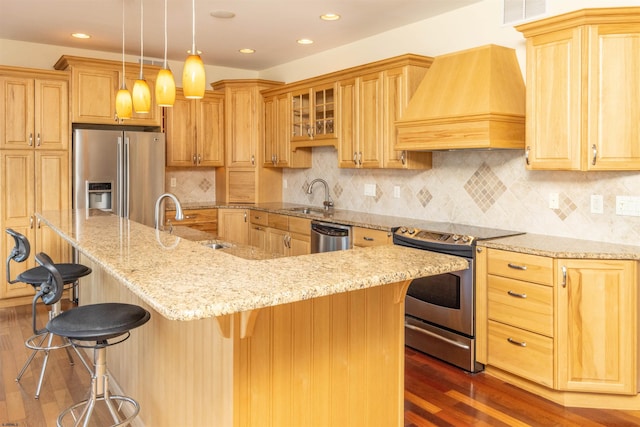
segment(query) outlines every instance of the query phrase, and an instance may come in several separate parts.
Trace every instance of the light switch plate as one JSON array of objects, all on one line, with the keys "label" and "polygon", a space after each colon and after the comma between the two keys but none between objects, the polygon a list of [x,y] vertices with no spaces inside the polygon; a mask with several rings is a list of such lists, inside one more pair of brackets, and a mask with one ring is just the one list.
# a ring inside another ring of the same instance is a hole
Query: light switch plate
[{"label": "light switch plate", "polygon": [[557,193],[549,193],[549,208],[552,209],[559,209],[559,194]]},{"label": "light switch plate", "polygon": [[393,191],[393,197],[397,199],[400,198],[400,186],[394,186]]},{"label": "light switch plate", "polygon": [[603,212],[603,196],[601,195],[591,195],[591,213],[598,214],[602,214]]},{"label": "light switch plate", "polygon": [[170,186],[173,188],[177,187],[176,186],[176,178],[174,177],[173,176],[170,180]]},{"label": "light switch plate", "polygon": [[640,216],[640,197],[632,196],[616,196],[616,214],[624,216]]},{"label": "light switch plate", "polygon": [[371,196],[375,197],[376,193],[376,184],[365,184],[364,187],[364,195],[367,196]]}]

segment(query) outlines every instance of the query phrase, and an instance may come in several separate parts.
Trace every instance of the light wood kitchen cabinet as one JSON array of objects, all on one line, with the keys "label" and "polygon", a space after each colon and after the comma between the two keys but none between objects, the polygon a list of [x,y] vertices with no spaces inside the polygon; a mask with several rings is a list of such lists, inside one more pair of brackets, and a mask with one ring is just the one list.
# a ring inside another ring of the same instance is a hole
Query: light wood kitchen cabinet
[{"label": "light wood kitchen cabinet", "polygon": [[354,226],[352,229],[353,237],[353,247],[366,247],[384,245],[392,244],[392,233],[389,231],[372,229]]},{"label": "light wood kitchen cabinet", "polygon": [[244,244],[249,244],[249,209],[218,208],[218,237],[222,240],[233,243]]},{"label": "light wood kitchen cabinet", "polygon": [[487,289],[488,335],[488,364],[552,388],[554,387],[553,293],[553,262],[552,258],[489,249]]},{"label": "light wood kitchen cabinet", "polygon": [[336,88],[335,83],[318,83],[312,86],[291,92],[291,115],[290,130],[291,140],[295,147],[304,147],[330,145],[335,146],[335,140],[337,136],[336,116]]},{"label": "light wood kitchen cabinet", "polygon": [[266,252],[268,248],[267,236],[268,218],[268,213],[263,211],[251,210],[250,213],[250,229],[249,244]]},{"label": "light wood kitchen cabinet", "polygon": [[166,155],[166,165],[174,167],[216,167],[224,165],[224,94],[207,91],[202,99],[184,99],[182,89],[177,88],[176,93],[176,100],[173,107],[165,109]]},{"label": "light wood kitchen cabinet", "polygon": [[260,91],[282,85],[281,83],[257,79],[259,80],[225,80],[212,84],[213,89],[225,94],[225,166],[216,168],[216,200],[221,203],[249,203],[278,202],[282,200],[282,171],[278,168],[264,168],[262,144],[264,136],[264,105]]},{"label": "light wood kitchen cabinet", "polygon": [[638,281],[637,260],[564,259],[519,253],[495,249],[478,248],[476,259],[476,284],[477,296],[476,327],[478,360],[487,365],[487,371],[515,384],[536,392],[554,401],[572,406],[619,407],[625,403],[615,399],[637,395],[638,349]]},{"label": "light wood kitchen cabinet", "polygon": [[272,95],[264,95],[264,142],[263,167],[310,168],[312,157],[311,148],[302,148],[292,149],[291,145],[289,111],[291,95],[287,93]]},{"label": "light wood kitchen cabinet", "polygon": [[640,57],[630,53],[640,51],[640,27],[637,23],[640,16],[640,8],[606,8],[581,10],[517,26],[527,39],[527,51],[526,160],[528,169],[597,171],[602,170],[640,170],[640,132],[637,127],[640,117],[640,107],[628,97],[630,93],[636,93],[640,85]]},{"label": "light wood kitchen cabinet", "polygon": [[[29,149],[27,150],[0,150],[1,173],[0,178],[0,189],[2,196],[0,207],[1,247],[3,260],[7,258],[14,245],[14,240],[3,231],[8,227],[25,235],[31,244],[31,257],[22,264],[12,263],[12,278],[22,271],[35,266],[35,253],[45,252],[56,262],[68,262],[70,258],[70,247],[55,233],[43,225],[35,216],[35,212],[64,210],[70,207],[69,151],[39,150]],[[0,292],[0,299],[33,295],[33,287],[17,283],[10,286],[3,277]]]},{"label": "light wood kitchen cabinet", "polygon": [[[118,124],[148,126],[162,126],[162,110],[155,102],[155,82],[160,66],[144,65],[144,76],[152,92],[150,113],[141,114],[134,111],[131,119],[121,119],[117,117],[115,110],[115,96],[121,85],[122,63],[118,61],[114,61],[63,55],[53,67],[57,70],[71,71],[71,117],[73,123],[104,124]],[[133,83],[139,77],[140,71],[139,65],[134,63],[125,63],[125,83],[130,92],[133,88]]]},{"label": "light wood kitchen cabinet", "polygon": [[218,210],[215,208],[204,208],[202,209],[183,209],[184,219],[179,221],[175,219],[175,209],[167,210],[165,214],[165,226],[173,225],[176,226],[184,226],[209,233],[217,237],[218,227]]},{"label": "light wood kitchen cabinet", "polygon": [[279,254],[285,256],[292,256],[310,254],[310,221],[309,219],[254,210],[250,210],[250,244],[267,252]]},{"label": "light wood kitchen cabinet", "polygon": [[633,261],[605,260],[572,260],[558,259],[556,283],[557,348],[556,353],[558,389],[563,390],[635,395],[638,391],[637,376],[638,363],[637,356],[638,324],[637,263]]},{"label": "light wood kitchen cabinet", "polygon": [[66,150],[69,146],[70,131],[69,124],[69,103],[68,74],[60,72],[41,72],[37,70],[26,71],[18,68],[8,67],[0,67],[0,97],[3,101],[0,105],[0,149],[26,149],[33,147],[40,149]]}]

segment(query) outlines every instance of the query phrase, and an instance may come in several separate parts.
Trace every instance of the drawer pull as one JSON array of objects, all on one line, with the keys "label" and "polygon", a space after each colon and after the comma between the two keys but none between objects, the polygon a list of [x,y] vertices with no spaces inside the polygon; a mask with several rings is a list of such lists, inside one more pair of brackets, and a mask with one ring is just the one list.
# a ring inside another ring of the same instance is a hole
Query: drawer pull
[{"label": "drawer pull", "polygon": [[508,267],[514,269],[524,271],[528,270],[526,265],[520,265],[509,263],[508,262]]},{"label": "drawer pull", "polygon": [[374,241],[375,239],[371,237],[364,236],[363,239],[363,240],[368,241]]},{"label": "drawer pull", "polygon": [[527,294],[525,293],[518,293],[511,290],[507,291],[508,295],[519,298],[525,299],[527,298]]},{"label": "drawer pull", "polygon": [[515,345],[522,347],[526,347],[527,346],[526,342],[523,342],[517,341],[511,338],[507,338],[507,341],[512,344]]}]

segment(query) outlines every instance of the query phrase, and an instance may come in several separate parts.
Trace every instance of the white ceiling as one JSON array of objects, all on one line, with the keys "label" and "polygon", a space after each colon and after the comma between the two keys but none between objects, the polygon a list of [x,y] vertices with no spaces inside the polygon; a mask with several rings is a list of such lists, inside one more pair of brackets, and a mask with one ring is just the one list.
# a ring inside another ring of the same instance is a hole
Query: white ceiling
[{"label": "white ceiling", "polygon": [[[259,71],[438,15],[482,0],[195,0],[196,20],[196,48],[202,52],[203,61],[207,64]],[[118,53],[122,51],[122,6],[124,1],[125,13],[125,50],[127,54],[140,55],[140,0],[4,0],[0,0],[0,38]],[[168,56],[170,60],[183,61],[192,45],[192,0],[168,0]],[[162,58],[164,46],[164,0],[144,0],[144,58]],[[212,18],[211,11],[234,11],[235,17],[231,19]],[[331,22],[320,21],[319,15],[330,12],[340,14],[342,19]],[[69,37],[71,32],[84,32],[93,36],[87,40],[80,40]],[[308,38],[316,41],[311,45],[303,46],[296,43],[298,38]],[[250,55],[238,53],[240,48],[253,48],[257,53]]]}]

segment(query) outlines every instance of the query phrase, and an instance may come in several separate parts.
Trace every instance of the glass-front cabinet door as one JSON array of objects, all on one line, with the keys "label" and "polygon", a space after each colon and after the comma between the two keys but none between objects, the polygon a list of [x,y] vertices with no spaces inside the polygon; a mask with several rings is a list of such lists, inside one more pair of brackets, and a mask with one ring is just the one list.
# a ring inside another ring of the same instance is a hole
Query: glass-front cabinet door
[{"label": "glass-front cabinet door", "polygon": [[335,84],[328,84],[299,91],[292,93],[291,102],[291,115],[292,136],[291,140],[296,142],[332,139],[336,138],[335,112],[336,108],[335,95]]}]

